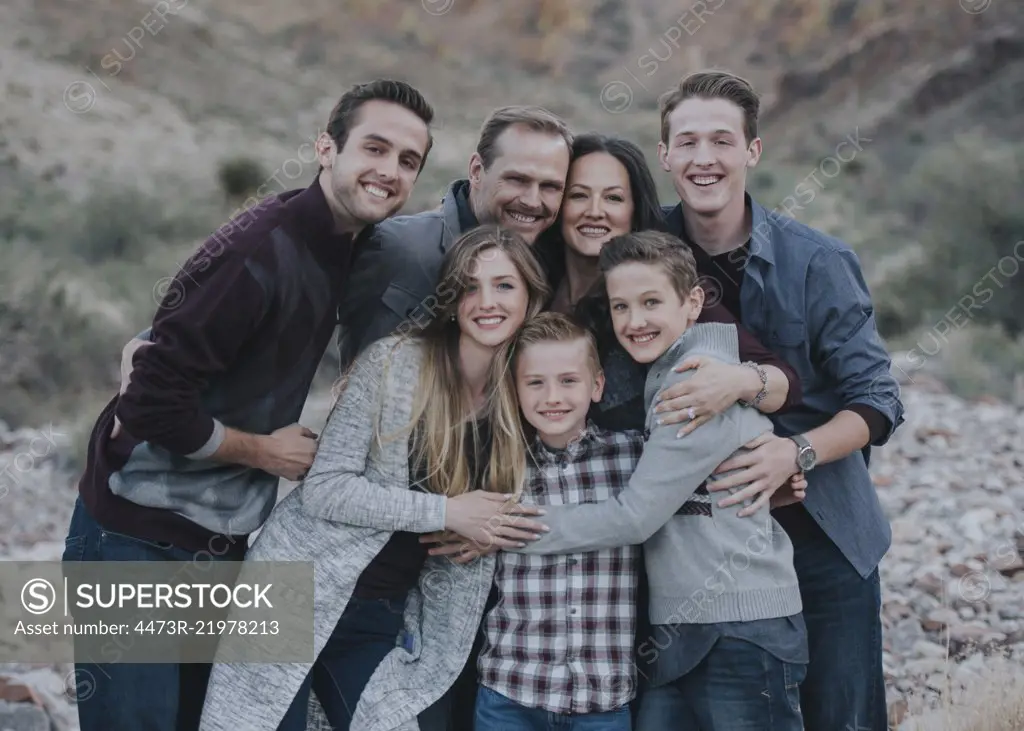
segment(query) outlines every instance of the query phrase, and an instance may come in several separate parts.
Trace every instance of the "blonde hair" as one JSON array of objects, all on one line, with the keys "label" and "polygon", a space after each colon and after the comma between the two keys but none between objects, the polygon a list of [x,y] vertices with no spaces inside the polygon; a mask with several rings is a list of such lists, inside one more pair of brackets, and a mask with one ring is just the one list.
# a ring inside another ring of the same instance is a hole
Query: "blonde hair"
[{"label": "blonde hair", "polygon": [[[476,421],[467,418],[474,410],[459,367],[460,330],[456,317],[459,303],[477,272],[479,259],[493,251],[504,252],[513,263],[525,285],[527,294],[526,322],[538,314],[551,295],[544,273],[525,240],[513,231],[490,224],[478,227],[460,236],[444,256],[436,292],[421,303],[428,311],[428,319],[420,325],[404,323],[397,330],[398,342],[415,339],[423,349],[422,363],[409,423],[395,434],[380,435],[377,426],[375,437],[382,442],[403,436],[412,438],[410,454],[415,463],[426,465],[425,489],[434,493],[454,496],[469,491],[473,477],[464,446],[468,436],[479,438]],[[489,492],[518,493],[525,477],[526,441],[519,417],[519,409],[513,386],[506,377],[510,362],[509,342],[514,341],[514,336],[495,351],[485,388],[488,398],[481,415],[489,420],[491,435],[490,453],[480,486]],[[389,356],[379,365],[386,383]]]},{"label": "blonde hair", "polygon": [[600,359],[596,339],[591,331],[581,326],[564,314],[552,312],[544,312],[529,320],[514,338],[512,367],[514,369],[525,348],[534,344],[551,342],[568,343],[583,340],[586,344],[588,362],[593,376],[597,376],[601,371]]}]

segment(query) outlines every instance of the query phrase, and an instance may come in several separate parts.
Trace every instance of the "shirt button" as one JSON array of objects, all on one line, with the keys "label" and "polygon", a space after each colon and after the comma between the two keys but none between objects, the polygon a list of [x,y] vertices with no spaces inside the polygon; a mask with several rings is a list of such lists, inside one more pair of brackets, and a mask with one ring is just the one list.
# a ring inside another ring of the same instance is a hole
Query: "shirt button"
[{"label": "shirt button", "polygon": [[575,607],[571,607],[569,610],[569,614],[572,615],[576,615],[578,611],[579,610]]},{"label": "shirt button", "polygon": [[569,558],[566,562],[570,565],[575,565],[578,563],[578,559],[574,558]]}]

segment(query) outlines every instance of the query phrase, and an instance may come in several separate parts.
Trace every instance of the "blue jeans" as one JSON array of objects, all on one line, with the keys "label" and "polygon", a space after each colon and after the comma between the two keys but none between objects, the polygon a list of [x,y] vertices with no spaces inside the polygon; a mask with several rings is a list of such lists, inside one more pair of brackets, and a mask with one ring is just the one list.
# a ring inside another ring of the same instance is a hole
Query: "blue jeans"
[{"label": "blue jeans", "polygon": [[877,569],[865,579],[857,572],[823,531],[807,516],[808,525],[794,532],[794,564],[798,575],[803,605],[803,614],[808,632],[809,662],[806,680],[801,684],[801,700],[806,731],[832,731],[836,729],[851,729],[855,731],[887,731],[887,719],[882,654],[881,600],[879,575]]},{"label": "blue jeans", "polygon": [[781,662],[774,655],[747,641],[723,636],[698,666],[677,680],[660,686],[647,688],[642,700],[637,723],[637,731],[802,731],[804,727],[801,717],[799,683],[803,680],[806,666]]},{"label": "blue jeans", "polygon": [[347,731],[360,696],[367,683],[377,667],[396,646],[397,639],[403,627],[404,600],[380,599],[363,599],[352,597],[334,630],[299,690],[283,720],[278,727],[278,731],[305,731],[307,719],[307,710],[310,688],[314,691],[335,731]]},{"label": "blue jeans", "polygon": [[[191,731],[198,728],[212,665],[187,663],[100,663],[81,661],[76,656],[75,685],[78,691],[78,714],[81,731]],[[103,529],[89,513],[80,498],[76,501],[65,544],[62,562],[98,561],[193,561],[194,553],[166,543],[144,540]]]},{"label": "blue jeans", "polygon": [[475,714],[474,731],[631,731],[632,725],[628,705],[612,711],[581,714],[562,714],[524,706],[482,685],[478,689]]}]

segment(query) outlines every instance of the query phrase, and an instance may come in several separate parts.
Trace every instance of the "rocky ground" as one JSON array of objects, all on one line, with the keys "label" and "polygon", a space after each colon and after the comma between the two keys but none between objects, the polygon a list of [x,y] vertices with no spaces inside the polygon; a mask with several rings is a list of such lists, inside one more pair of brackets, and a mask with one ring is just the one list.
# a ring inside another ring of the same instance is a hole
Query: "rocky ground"
[{"label": "rocky ground", "polygon": [[[872,474],[893,528],[893,546],[881,566],[886,671],[890,708],[899,729],[954,728],[948,720],[958,704],[1005,702],[1010,697],[1024,698],[1024,490],[1024,409],[994,402],[967,402],[920,382],[904,387],[907,421],[886,447],[873,452]],[[64,464],[69,442],[60,425],[12,432],[0,424],[0,558],[7,560],[59,560],[64,535],[74,500],[74,477]],[[69,666],[0,665],[0,699],[0,728],[64,731],[78,728],[72,708],[76,682]],[[323,409],[308,409],[310,427],[317,428]],[[990,689],[984,699],[972,691],[980,686]],[[1017,729],[1021,725],[975,727]],[[16,712],[23,720],[13,723]]]}]

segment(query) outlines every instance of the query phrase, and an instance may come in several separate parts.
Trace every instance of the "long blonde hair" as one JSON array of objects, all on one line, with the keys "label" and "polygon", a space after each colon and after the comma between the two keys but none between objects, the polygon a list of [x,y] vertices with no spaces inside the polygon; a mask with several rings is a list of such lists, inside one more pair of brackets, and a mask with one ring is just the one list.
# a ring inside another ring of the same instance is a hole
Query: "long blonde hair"
[{"label": "long blonde hair", "polygon": [[[470,418],[474,408],[459,366],[459,342],[461,334],[457,319],[458,305],[478,267],[478,258],[487,251],[504,251],[516,268],[527,290],[527,309],[524,322],[537,315],[550,297],[550,289],[543,271],[527,243],[519,234],[490,223],[473,229],[456,240],[444,256],[436,292],[421,303],[428,316],[415,318],[422,324],[404,323],[396,331],[401,342],[411,338],[418,342],[423,352],[418,384],[409,423],[393,435],[374,435],[381,442],[412,435],[411,455],[415,464],[426,465],[425,490],[453,497],[470,489],[473,478],[464,446],[468,437],[479,440],[476,421]],[[507,379],[514,336],[496,350],[492,360],[485,389],[487,400],[481,415],[489,421],[491,436],[490,452],[481,487],[490,492],[517,493],[521,490],[526,468],[526,438],[523,432],[514,385]]]}]

